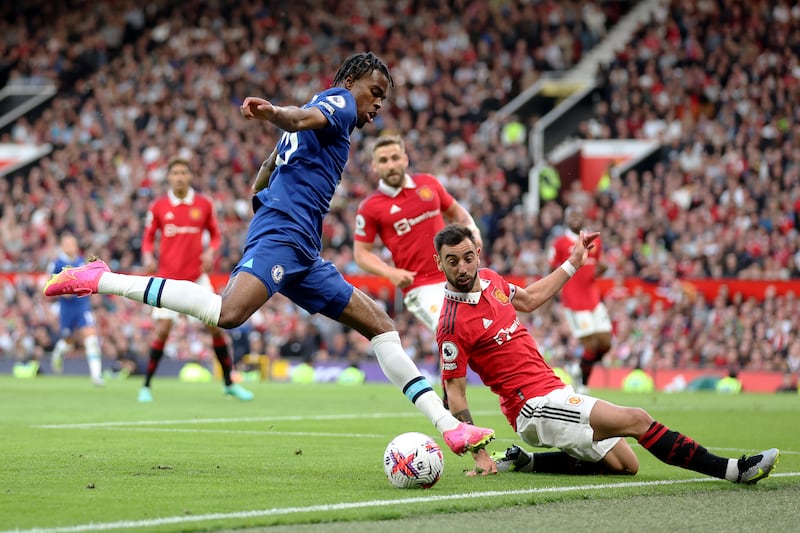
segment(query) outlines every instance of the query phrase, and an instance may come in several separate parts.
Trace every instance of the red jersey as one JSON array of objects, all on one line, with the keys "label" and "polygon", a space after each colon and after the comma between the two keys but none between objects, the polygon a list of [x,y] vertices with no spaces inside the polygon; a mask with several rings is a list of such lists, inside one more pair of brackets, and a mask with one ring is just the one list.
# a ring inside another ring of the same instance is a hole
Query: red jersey
[{"label": "red jersey", "polygon": [[207,246],[217,251],[220,245],[220,235],[214,205],[208,197],[191,190],[185,199],[178,199],[171,191],[154,201],[149,210],[142,245],[142,252],[153,252],[157,232],[161,233],[158,258],[158,276],[173,279],[195,281],[202,273],[201,255],[204,251],[203,240],[204,231],[208,231],[210,239]]},{"label": "red jersey", "polygon": [[[599,236],[593,241],[594,247],[590,250],[587,261],[563,287],[561,293],[561,302],[564,307],[573,311],[593,310],[600,302],[600,292],[598,286],[595,282],[597,265],[600,261],[602,244]],[[579,236],[567,228],[564,234],[556,239],[549,250],[549,262],[552,269],[559,267],[562,263],[570,257],[572,249]]]},{"label": "red jersey", "polygon": [[359,206],[356,218],[355,241],[373,243],[377,234],[391,254],[396,267],[417,273],[411,285],[403,289],[404,294],[416,287],[445,281],[443,273],[439,271],[433,258],[435,254],[433,238],[445,225],[442,212],[447,210],[455,200],[433,175],[417,174],[412,177],[407,177],[406,184],[398,189],[388,187],[382,182],[376,191],[363,200]]},{"label": "red jersey", "polygon": [[466,377],[468,365],[493,392],[499,396],[501,410],[516,431],[516,419],[527,398],[542,396],[565,386],[543,359],[531,334],[519,320],[512,303],[517,287],[509,283],[497,273],[489,269],[479,269],[481,291],[473,293],[456,293],[445,289],[445,296],[437,333],[443,380]]}]

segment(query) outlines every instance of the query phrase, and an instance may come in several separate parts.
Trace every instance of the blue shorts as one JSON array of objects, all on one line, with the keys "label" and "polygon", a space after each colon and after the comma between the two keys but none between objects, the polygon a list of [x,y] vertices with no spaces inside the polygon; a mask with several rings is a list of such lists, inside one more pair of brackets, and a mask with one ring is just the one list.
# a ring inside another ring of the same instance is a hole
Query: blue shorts
[{"label": "blue shorts", "polygon": [[270,295],[281,293],[311,314],[319,313],[333,319],[338,319],[350,301],[354,289],[330,261],[323,260],[311,241],[295,231],[291,219],[284,212],[259,206],[249,227],[247,241],[242,258],[232,272],[232,276],[241,271],[247,272],[259,278],[269,291]]},{"label": "blue shorts", "polygon": [[94,317],[90,311],[62,311],[60,314],[60,334],[61,338],[71,338],[76,332],[85,327],[90,327],[95,325]]}]

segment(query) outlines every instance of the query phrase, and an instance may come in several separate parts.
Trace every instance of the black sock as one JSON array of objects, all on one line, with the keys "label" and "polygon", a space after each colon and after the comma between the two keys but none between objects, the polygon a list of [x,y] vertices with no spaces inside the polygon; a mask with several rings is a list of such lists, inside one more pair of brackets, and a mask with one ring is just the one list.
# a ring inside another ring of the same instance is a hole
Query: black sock
[{"label": "black sock", "polygon": [[580,475],[586,475],[604,474],[609,473],[602,463],[595,463],[579,460],[571,456],[565,452],[555,452],[533,453],[533,467],[532,472]]},{"label": "black sock", "polygon": [[219,362],[222,370],[224,382],[226,386],[230,386],[232,383],[231,375],[232,365],[232,360],[229,354],[227,344],[222,344],[218,346],[215,344],[214,349],[217,359]]},{"label": "black sock", "polygon": [[580,363],[580,367],[582,375],[581,380],[584,386],[588,385],[589,378],[591,374],[595,361],[586,359],[581,359]]},{"label": "black sock", "polygon": [[641,445],[656,457],[665,463],[691,470],[721,479],[725,479],[728,462],[727,458],[720,457],[711,453],[692,439],[678,432],[673,431],[654,420],[648,430],[638,441]]},{"label": "black sock", "polygon": [[151,346],[149,355],[149,359],[147,367],[145,380],[144,385],[146,387],[150,387],[151,380],[153,377],[157,369],[161,359],[163,355],[163,347],[159,348],[153,347]]}]

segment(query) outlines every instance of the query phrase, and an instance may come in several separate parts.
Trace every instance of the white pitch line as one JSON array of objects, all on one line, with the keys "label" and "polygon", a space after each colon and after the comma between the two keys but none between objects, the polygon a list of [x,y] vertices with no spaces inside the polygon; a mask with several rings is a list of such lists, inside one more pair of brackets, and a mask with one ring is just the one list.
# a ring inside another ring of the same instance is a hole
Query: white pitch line
[{"label": "white pitch line", "polygon": [[177,433],[208,433],[233,434],[240,435],[245,434],[265,436],[300,436],[346,438],[386,438],[386,435],[378,434],[344,433],[308,432],[292,432],[264,430],[226,430],[204,429],[155,428],[137,427],[134,428],[119,427],[104,428],[110,431],[160,432]]},{"label": "white pitch line", "polygon": [[[720,482],[715,478],[695,478],[680,480],[665,480],[642,482],[627,482],[513,490],[476,492],[448,495],[435,495],[409,498],[328,504],[300,507],[293,507],[223,513],[213,513],[201,515],[183,515],[135,521],[122,521],[103,523],[95,523],[23,530],[7,530],[0,533],[76,533],[117,529],[158,527],[173,524],[183,524],[216,520],[225,520],[274,516],[282,516],[295,514],[390,506],[457,500],[464,500],[489,497],[555,493],[563,493],[573,491],[597,491],[618,488],[630,488],[711,482]],[[791,477],[800,476],[800,472],[775,473],[770,477]]]},{"label": "white pitch line", "polygon": [[[30,426],[39,429],[84,429],[123,426],[177,425],[186,424],[203,424],[249,422],[301,421],[315,420],[320,421],[333,420],[366,419],[410,417],[419,417],[421,413],[411,411],[400,413],[339,414],[333,415],[308,415],[304,416],[296,415],[260,417],[223,418],[164,420],[97,422],[66,424],[43,424]],[[478,411],[474,413],[482,416],[497,415],[495,411],[482,412]]]}]

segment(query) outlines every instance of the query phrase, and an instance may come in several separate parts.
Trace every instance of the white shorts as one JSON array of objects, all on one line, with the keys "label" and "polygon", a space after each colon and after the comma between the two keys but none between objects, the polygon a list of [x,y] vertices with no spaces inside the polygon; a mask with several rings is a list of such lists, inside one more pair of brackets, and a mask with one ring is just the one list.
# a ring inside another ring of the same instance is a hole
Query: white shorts
[{"label": "white shorts", "polygon": [[564,312],[566,320],[574,337],[581,338],[597,333],[606,333],[612,331],[612,326],[608,312],[602,301],[592,310],[573,311],[564,307]]},{"label": "white shorts", "polygon": [[575,393],[571,385],[563,388],[555,390],[544,396],[527,399],[517,418],[517,433],[524,442],[535,447],[557,448],[580,460],[599,463],[621,438],[617,437],[597,441],[593,440],[594,431],[589,423],[590,413],[598,398]]},{"label": "white shorts", "polygon": [[411,290],[405,295],[404,302],[406,309],[410,312],[427,327],[432,331],[436,332],[444,298],[444,290],[445,282],[435,284],[420,286]]},{"label": "white shorts", "polygon": [[[154,307],[152,311],[152,318],[155,320],[171,320],[176,323],[182,314],[172,310],[161,307]],[[199,285],[210,290],[214,290],[209,277],[207,274],[203,273],[194,281]],[[184,315],[187,319],[200,321],[197,319],[188,315]]]}]

